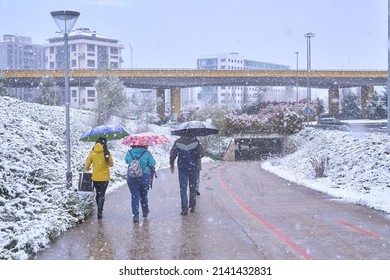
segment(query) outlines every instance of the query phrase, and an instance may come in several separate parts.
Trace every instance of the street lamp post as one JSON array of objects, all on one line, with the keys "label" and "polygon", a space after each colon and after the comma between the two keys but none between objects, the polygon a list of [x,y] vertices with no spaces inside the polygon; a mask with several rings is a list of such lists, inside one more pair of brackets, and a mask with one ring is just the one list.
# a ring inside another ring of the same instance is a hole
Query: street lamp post
[{"label": "street lamp post", "polygon": [[131,69],[133,69],[133,49],[131,43],[129,43],[129,46],[131,54]]},{"label": "street lamp post", "polygon": [[296,56],[296,102],[300,101],[299,100],[299,94],[298,83],[299,85],[298,80],[298,58],[299,52],[295,52]]},{"label": "street lamp post", "polygon": [[388,134],[390,134],[390,0],[388,0],[388,69],[387,88],[387,124]]},{"label": "street lamp post", "polygon": [[314,33],[305,33],[304,35],[307,39],[307,105],[306,109],[307,117],[307,124],[309,123],[310,111],[309,102],[311,99],[311,91],[309,77],[311,69],[311,49],[310,40],[312,37],[316,37]]},{"label": "street lamp post", "polygon": [[50,13],[52,17],[56,23],[64,37],[65,59],[65,71],[64,75],[65,77],[65,101],[66,111],[65,115],[66,119],[66,151],[67,169],[66,174],[67,188],[72,188],[72,175],[70,157],[70,113],[69,109],[70,103],[69,80],[69,57],[68,40],[68,36],[72,29],[80,14],[81,13],[74,11],[62,10],[60,11],[54,11]]}]

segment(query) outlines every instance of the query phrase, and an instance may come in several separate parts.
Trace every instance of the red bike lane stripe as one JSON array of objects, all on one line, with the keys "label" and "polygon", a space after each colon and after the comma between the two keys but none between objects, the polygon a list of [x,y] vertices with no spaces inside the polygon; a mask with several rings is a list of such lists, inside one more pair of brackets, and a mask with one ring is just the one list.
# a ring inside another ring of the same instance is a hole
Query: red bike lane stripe
[{"label": "red bike lane stripe", "polygon": [[222,175],[220,169],[217,170],[218,179],[220,184],[232,197],[240,206],[257,220],[266,228],[269,230],[281,240],[285,243],[293,250],[300,255],[305,259],[310,260],[316,259],[293,241],[285,234],[280,230],[267,221],[267,220],[255,212],[253,209],[237,196],[224,180]]},{"label": "red bike lane stripe", "polygon": [[380,238],[380,236],[376,234],[361,228],[350,223],[345,221],[339,220],[338,223],[346,226],[360,233],[370,237],[376,239]]}]

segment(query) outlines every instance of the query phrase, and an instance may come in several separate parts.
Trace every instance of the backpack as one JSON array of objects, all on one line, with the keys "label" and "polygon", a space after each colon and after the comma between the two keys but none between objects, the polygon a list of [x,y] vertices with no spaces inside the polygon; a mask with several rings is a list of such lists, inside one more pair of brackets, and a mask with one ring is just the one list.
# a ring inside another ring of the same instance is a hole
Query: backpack
[{"label": "backpack", "polygon": [[136,156],[134,157],[130,150],[130,155],[131,155],[133,159],[131,163],[129,164],[128,171],[129,176],[133,178],[138,178],[142,176],[143,174],[143,170],[140,163],[140,159],[142,156],[146,151],[143,151],[139,157]]}]

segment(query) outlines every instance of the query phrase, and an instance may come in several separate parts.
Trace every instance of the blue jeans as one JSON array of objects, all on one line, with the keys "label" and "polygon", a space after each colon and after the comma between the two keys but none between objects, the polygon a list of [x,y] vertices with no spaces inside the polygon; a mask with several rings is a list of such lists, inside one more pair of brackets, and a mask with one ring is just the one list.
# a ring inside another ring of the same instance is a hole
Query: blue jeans
[{"label": "blue jeans", "polygon": [[129,189],[131,193],[131,200],[132,210],[133,216],[139,216],[139,204],[141,201],[141,207],[144,214],[149,212],[148,201],[148,200],[147,196],[150,184],[150,174],[145,173],[139,178],[133,178],[129,176],[127,176],[127,182]]},{"label": "blue jeans", "polygon": [[[194,208],[196,205],[196,190],[198,178],[198,170],[194,169],[187,169],[179,168],[178,171],[180,189],[181,203],[181,210],[184,211],[188,211],[188,208]],[[189,198],[188,200],[187,194],[187,190],[189,187]]]}]

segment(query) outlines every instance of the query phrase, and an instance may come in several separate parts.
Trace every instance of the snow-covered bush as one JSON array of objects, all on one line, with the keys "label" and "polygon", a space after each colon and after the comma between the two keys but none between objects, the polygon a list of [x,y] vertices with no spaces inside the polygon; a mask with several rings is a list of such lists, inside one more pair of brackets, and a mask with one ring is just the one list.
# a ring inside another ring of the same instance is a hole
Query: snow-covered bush
[{"label": "snow-covered bush", "polygon": [[226,117],[227,129],[228,133],[251,132],[262,133],[269,133],[292,134],[300,131],[303,127],[303,123],[305,119],[304,115],[302,114],[303,110],[300,105],[282,104],[270,104],[264,108],[260,109],[259,113],[251,115],[245,114],[238,115],[236,112],[229,112]]},{"label": "snow-covered bush", "polygon": [[311,155],[310,157],[309,155],[309,160],[313,169],[314,169],[315,177],[317,178],[321,178],[326,176],[326,170],[328,169],[329,165],[329,157],[326,155]]}]

